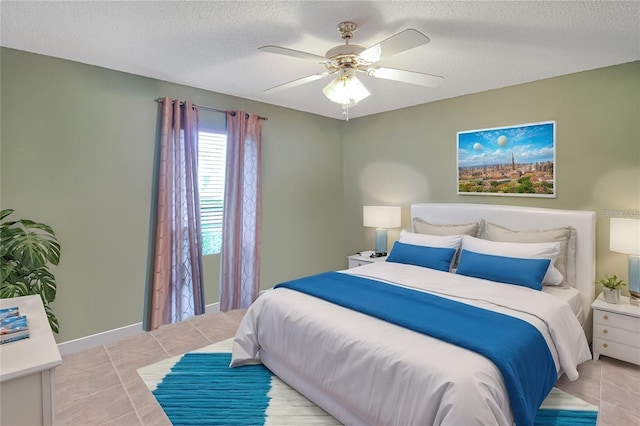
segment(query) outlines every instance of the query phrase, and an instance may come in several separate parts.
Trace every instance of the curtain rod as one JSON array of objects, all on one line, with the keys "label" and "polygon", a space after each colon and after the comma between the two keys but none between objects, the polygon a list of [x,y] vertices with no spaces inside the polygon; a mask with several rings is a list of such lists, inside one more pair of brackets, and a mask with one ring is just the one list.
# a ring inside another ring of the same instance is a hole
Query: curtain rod
[{"label": "curtain rod", "polygon": [[[231,113],[233,116],[237,112],[233,111],[223,110],[211,107],[203,106],[201,106],[193,104],[193,108],[194,107],[201,109],[213,111],[223,113]],[[163,103],[163,99],[162,98],[158,98],[154,100],[159,103]],[[257,116],[261,120],[268,120],[268,117]],[[184,104],[181,100],[180,103],[182,105]]]}]

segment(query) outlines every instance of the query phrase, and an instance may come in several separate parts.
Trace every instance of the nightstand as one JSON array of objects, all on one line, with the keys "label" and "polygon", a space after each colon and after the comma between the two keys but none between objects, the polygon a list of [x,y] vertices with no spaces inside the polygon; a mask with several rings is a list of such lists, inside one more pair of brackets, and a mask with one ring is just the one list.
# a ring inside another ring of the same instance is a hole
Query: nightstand
[{"label": "nightstand", "polygon": [[348,256],[348,267],[349,269],[371,263],[378,262],[383,262],[387,260],[387,256],[382,257],[372,258],[368,256],[362,256],[357,254],[355,255]]},{"label": "nightstand", "polygon": [[600,355],[603,355],[640,365],[640,307],[629,305],[629,297],[620,296],[620,302],[616,304],[604,302],[604,295],[600,294],[598,298],[592,303],[593,313],[593,349],[594,359],[598,360]]}]

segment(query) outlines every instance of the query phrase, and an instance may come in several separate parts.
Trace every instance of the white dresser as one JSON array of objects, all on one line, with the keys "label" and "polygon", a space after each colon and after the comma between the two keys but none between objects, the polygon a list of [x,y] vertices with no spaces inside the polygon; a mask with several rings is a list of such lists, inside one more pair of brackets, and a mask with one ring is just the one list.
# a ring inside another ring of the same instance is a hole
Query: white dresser
[{"label": "white dresser", "polygon": [[63,362],[48,322],[40,296],[26,296],[0,300],[0,308],[18,307],[21,315],[27,315],[30,338],[0,345],[0,424],[10,426],[54,425],[55,421],[54,400],[54,369]]},{"label": "white dresser", "polygon": [[598,361],[600,354],[610,357],[640,365],[640,307],[630,305],[628,297],[621,296],[618,304],[606,303],[602,294],[592,303],[593,312],[593,349],[594,359]]}]

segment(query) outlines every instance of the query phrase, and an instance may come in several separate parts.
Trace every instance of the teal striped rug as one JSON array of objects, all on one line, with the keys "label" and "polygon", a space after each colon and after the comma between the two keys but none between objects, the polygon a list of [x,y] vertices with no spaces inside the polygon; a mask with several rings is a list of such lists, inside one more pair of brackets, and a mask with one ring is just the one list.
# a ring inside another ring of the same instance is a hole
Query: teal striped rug
[{"label": "teal striped rug", "polygon": [[[231,369],[229,365],[232,340],[230,339],[183,355],[175,357],[138,369],[138,373],[151,391],[173,425],[340,425],[336,420],[296,391],[281,381],[262,365],[258,364]],[[534,425],[547,426],[595,426],[597,422],[598,408],[560,390],[554,388],[540,407]]]}]

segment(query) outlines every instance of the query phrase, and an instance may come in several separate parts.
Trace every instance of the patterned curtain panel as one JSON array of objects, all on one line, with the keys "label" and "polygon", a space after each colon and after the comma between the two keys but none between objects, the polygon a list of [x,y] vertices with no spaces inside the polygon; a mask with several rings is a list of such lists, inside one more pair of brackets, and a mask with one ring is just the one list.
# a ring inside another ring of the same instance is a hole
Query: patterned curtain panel
[{"label": "patterned curtain panel", "polygon": [[259,295],[260,248],[261,236],[261,129],[262,125],[259,116],[238,111],[227,113],[227,158],[221,255],[220,309],[224,312],[234,309],[246,309]]},{"label": "patterned curtain panel", "polygon": [[160,152],[160,162],[158,174],[157,212],[153,259],[153,271],[149,315],[149,328],[153,330],[164,324],[174,323],[195,315],[204,314],[204,306],[200,212],[200,205],[198,191],[198,111],[194,108],[192,103],[164,98],[162,104]]}]

